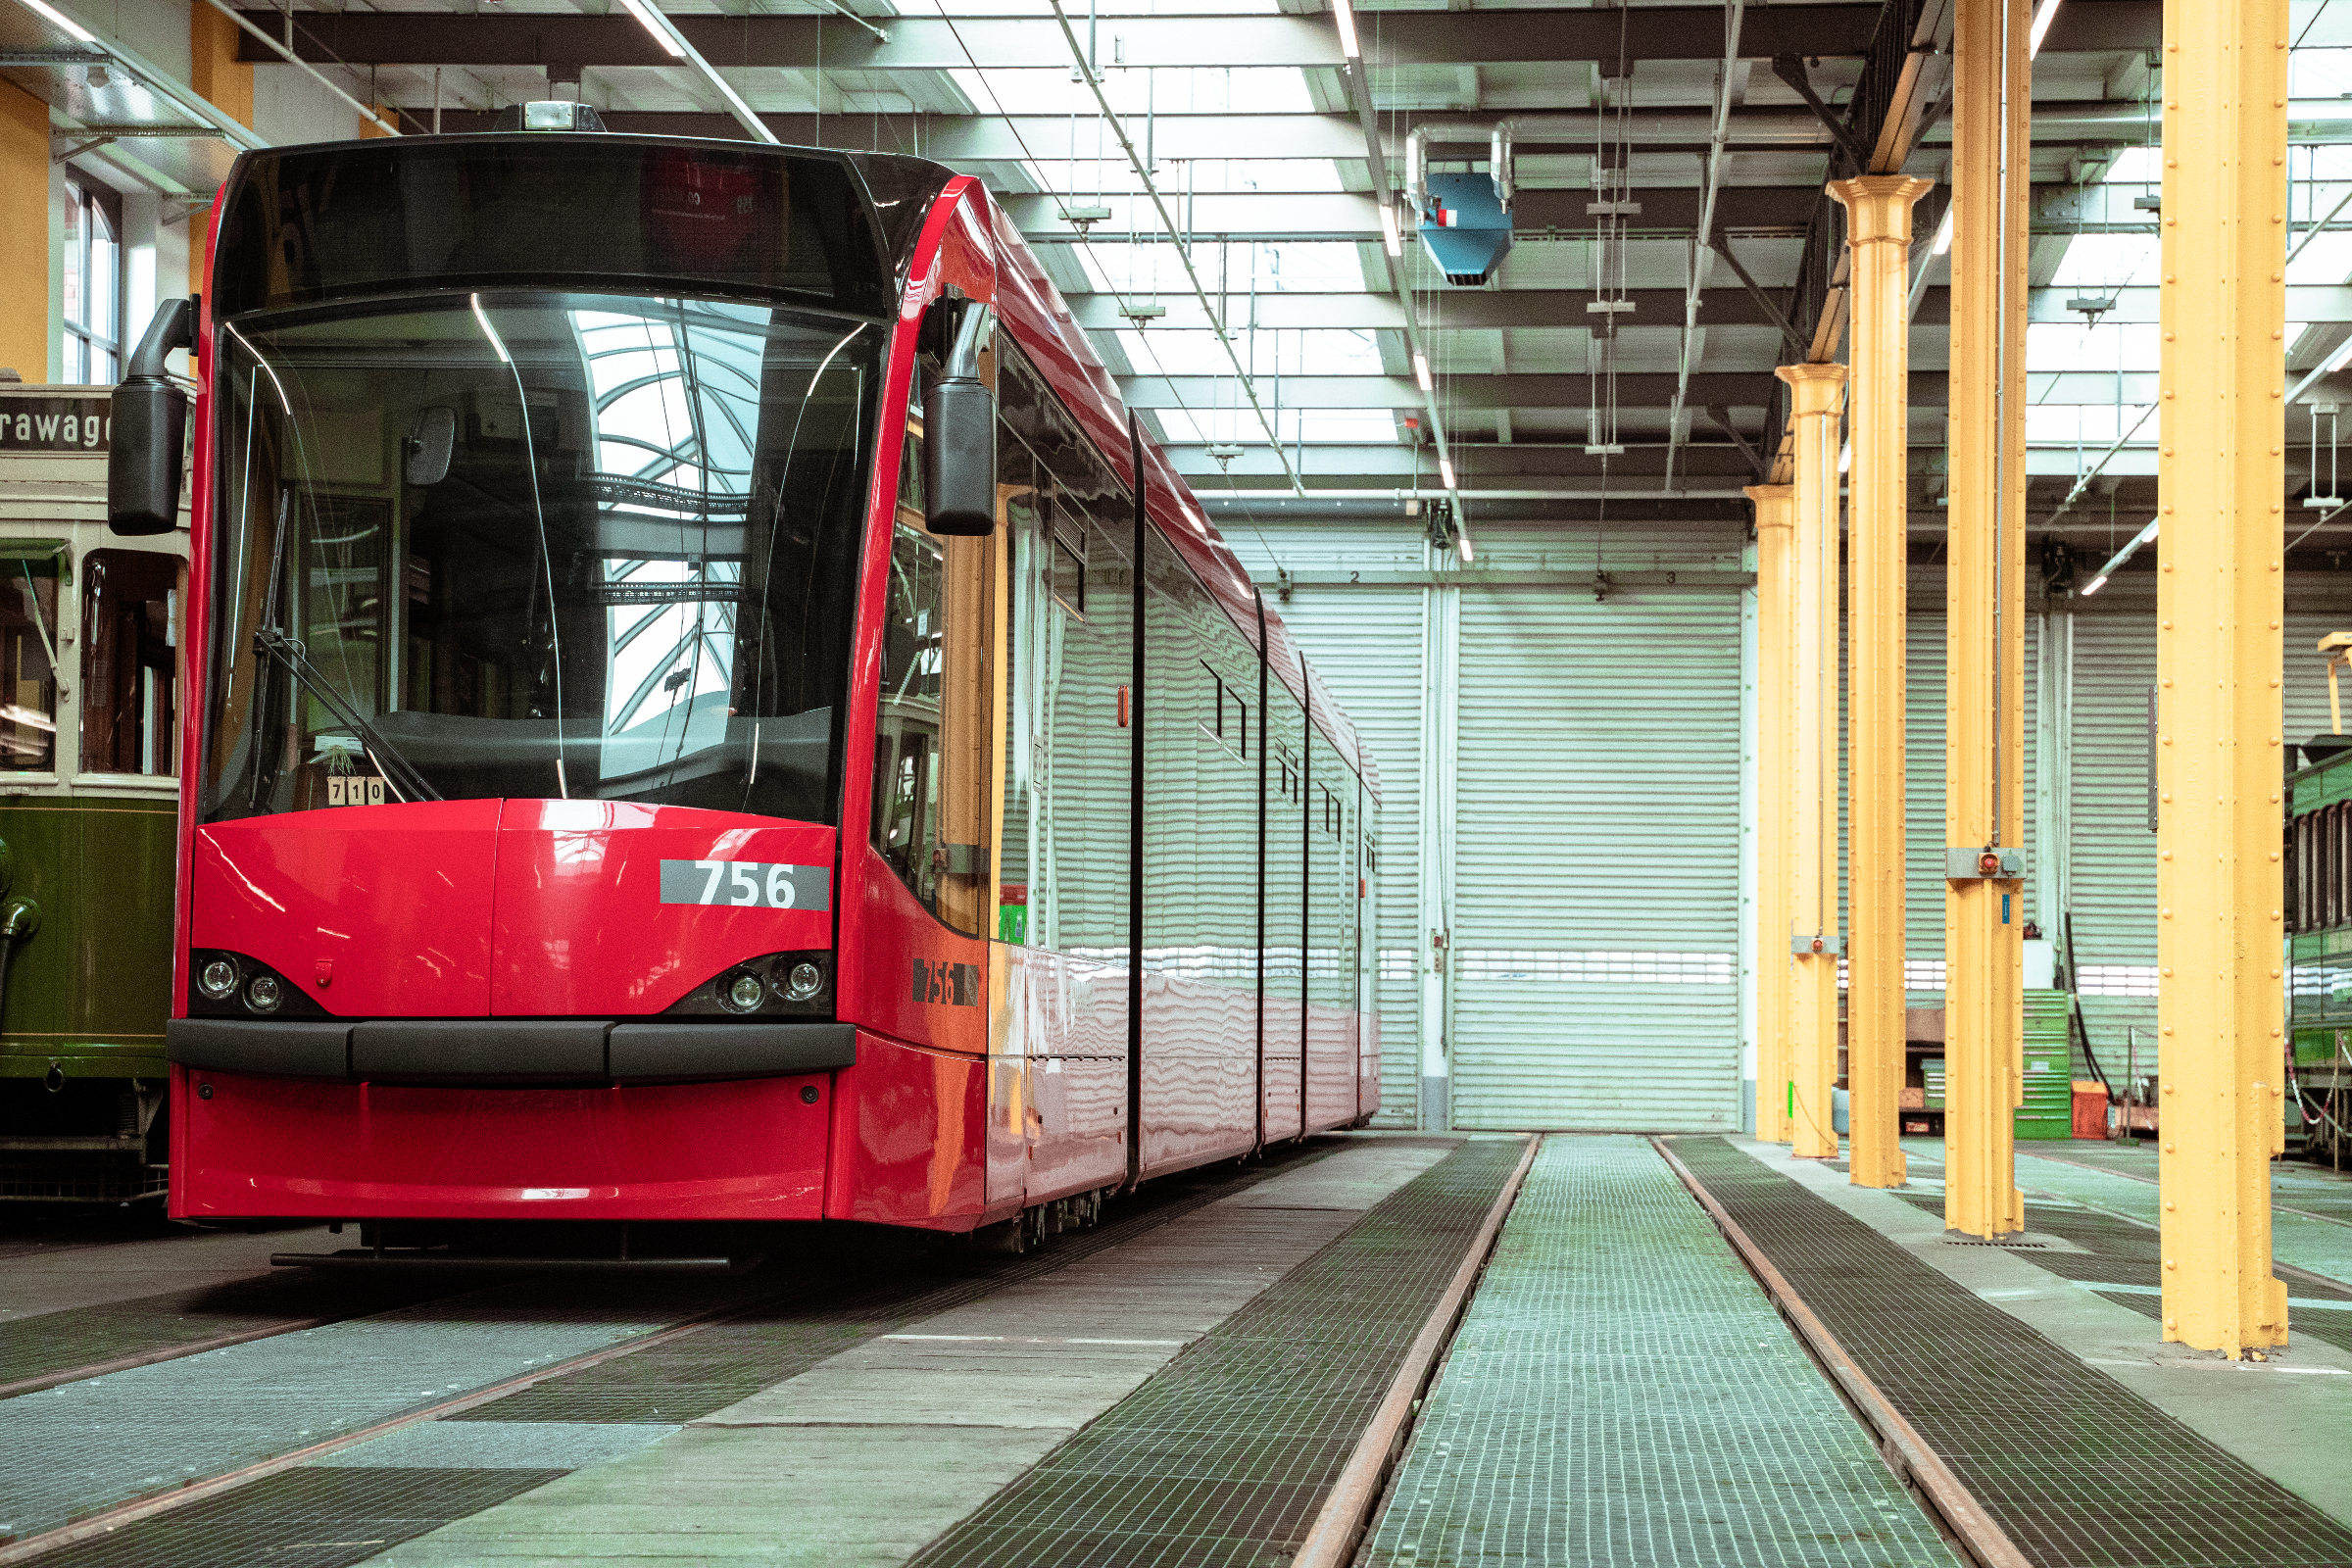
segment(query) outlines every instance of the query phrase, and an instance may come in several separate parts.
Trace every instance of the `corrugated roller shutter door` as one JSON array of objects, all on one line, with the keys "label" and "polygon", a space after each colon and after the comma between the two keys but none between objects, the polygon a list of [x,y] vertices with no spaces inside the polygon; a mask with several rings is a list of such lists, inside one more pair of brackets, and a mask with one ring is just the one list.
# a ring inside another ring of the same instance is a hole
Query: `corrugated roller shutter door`
[{"label": "corrugated roller shutter door", "polygon": [[2112,1074],[2121,1072],[2127,1026],[2137,1031],[2144,1070],[2155,1028],[2156,841],[2148,826],[2148,698],[2155,679],[2156,626],[2153,612],[2080,613],[2075,618],[2071,900],[2083,1007],[2092,1047]]},{"label": "corrugated roller shutter door", "polygon": [[1605,1128],[1719,1130],[1738,1126],[1740,1086],[1737,968],[1740,655],[1739,596],[1729,591],[1619,591],[1602,604],[1567,591],[1464,591],[1460,626],[1458,858],[1454,913],[1453,1124],[1466,1128]]},{"label": "corrugated roller shutter door", "polygon": [[1381,787],[1377,993],[1381,1023],[1381,1106],[1375,1125],[1413,1126],[1418,1096],[1419,1060],[1417,944],[1419,874],[1418,851],[1424,594],[1419,588],[1302,589],[1275,608],[1329,686],[1374,759]]}]

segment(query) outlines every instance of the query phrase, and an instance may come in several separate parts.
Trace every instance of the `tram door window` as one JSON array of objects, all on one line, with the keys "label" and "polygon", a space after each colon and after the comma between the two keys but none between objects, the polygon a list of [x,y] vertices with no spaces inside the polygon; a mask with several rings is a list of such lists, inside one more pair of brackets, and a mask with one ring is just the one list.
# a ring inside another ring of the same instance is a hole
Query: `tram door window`
[{"label": "tram door window", "polygon": [[56,769],[56,673],[58,564],[55,556],[39,560],[0,560],[5,579],[0,581],[0,770],[47,772]]},{"label": "tram door window", "polygon": [[[925,529],[918,505],[902,505],[895,524],[884,610],[882,680],[875,744],[872,835],[875,847],[925,906],[951,928],[970,935],[985,935],[991,883],[995,705],[997,541],[993,538],[938,538]],[[905,466],[919,470],[920,416],[910,414]]]},{"label": "tram door window", "polygon": [[999,430],[998,490],[1004,520],[1005,592],[1003,724],[1003,805],[998,834],[996,938],[1014,944],[1030,943],[1030,888],[1036,857],[1035,773],[1039,669],[1047,627],[1045,568],[1051,546],[1046,516],[1052,506],[1050,488],[1041,492],[1034,458],[1025,446],[1004,429]]},{"label": "tram door window", "polygon": [[100,549],[83,562],[82,768],[87,771],[170,776],[176,772],[175,618],[183,567],[175,558],[155,552]]}]

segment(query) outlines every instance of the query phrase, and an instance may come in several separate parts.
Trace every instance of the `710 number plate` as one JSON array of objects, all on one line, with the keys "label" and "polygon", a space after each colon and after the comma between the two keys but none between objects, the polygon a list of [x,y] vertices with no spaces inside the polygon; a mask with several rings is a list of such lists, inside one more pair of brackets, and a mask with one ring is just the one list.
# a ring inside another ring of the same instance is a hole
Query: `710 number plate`
[{"label": "710 number plate", "polygon": [[826,911],[830,906],[830,867],[734,860],[663,859],[661,863],[661,904]]}]

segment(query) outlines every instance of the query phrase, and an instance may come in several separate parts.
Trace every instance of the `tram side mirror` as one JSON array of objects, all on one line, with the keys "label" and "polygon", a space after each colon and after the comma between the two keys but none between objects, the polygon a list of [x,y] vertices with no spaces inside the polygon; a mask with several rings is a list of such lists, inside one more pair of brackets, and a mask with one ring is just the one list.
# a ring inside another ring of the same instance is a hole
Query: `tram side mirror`
[{"label": "tram side mirror", "polygon": [[990,312],[977,302],[965,303],[943,372],[924,398],[924,494],[926,526],[933,535],[980,537],[994,533],[996,522],[996,412],[994,396],[980,377],[980,355],[990,328]]},{"label": "tram side mirror", "polygon": [[193,299],[181,298],[162,302],[113,395],[109,436],[108,515],[111,530],[120,536],[170,534],[177,525],[187,429],[188,398],[167,374],[168,357],[173,349],[193,348],[196,308]]},{"label": "tram side mirror", "polygon": [[405,482],[413,488],[436,485],[446,478],[452,461],[457,425],[455,409],[448,406],[432,406],[419,409],[415,416],[409,435],[403,441]]}]

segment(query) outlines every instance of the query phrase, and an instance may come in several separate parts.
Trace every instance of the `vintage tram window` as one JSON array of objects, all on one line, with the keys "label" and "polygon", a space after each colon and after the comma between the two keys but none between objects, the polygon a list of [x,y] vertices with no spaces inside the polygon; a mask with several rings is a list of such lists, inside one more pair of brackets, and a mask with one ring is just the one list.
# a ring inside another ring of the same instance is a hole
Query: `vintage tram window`
[{"label": "vintage tram window", "polygon": [[87,771],[168,776],[176,773],[176,613],[181,565],[175,558],[157,552],[100,549],[83,561],[82,768]]},{"label": "vintage tram window", "polygon": [[0,560],[6,580],[0,582],[0,771],[52,771],[56,766],[56,665],[58,560],[53,555],[40,560]]}]

